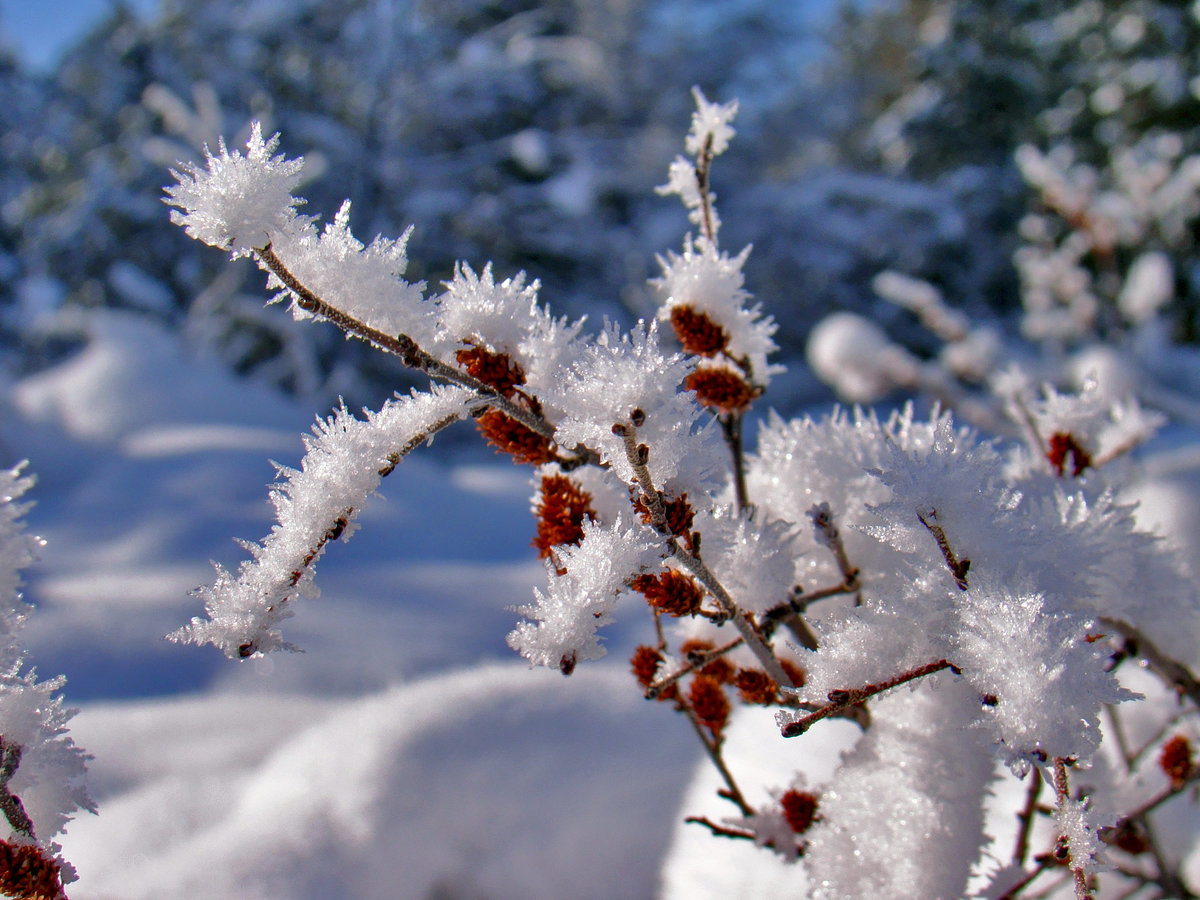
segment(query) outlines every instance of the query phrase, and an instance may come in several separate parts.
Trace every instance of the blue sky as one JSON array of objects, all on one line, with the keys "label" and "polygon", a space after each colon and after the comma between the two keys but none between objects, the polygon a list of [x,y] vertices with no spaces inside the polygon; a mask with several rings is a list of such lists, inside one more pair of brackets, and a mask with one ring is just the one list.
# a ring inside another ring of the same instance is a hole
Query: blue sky
[{"label": "blue sky", "polygon": [[[12,46],[26,63],[35,69],[43,71],[50,69],[64,50],[81,37],[115,4],[114,0],[0,0],[0,30],[6,43]],[[158,5],[158,0],[125,0],[128,5],[139,12],[148,13]]]}]

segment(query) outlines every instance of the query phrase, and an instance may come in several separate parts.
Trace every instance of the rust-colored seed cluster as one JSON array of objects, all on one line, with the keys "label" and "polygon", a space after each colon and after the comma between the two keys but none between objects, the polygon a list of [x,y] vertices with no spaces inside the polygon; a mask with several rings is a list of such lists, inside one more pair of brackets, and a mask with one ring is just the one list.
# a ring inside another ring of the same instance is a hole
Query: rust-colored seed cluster
[{"label": "rust-colored seed cluster", "polygon": [[[551,440],[538,434],[499,410],[489,409],[476,418],[477,427],[488,443],[501,452],[511,455],[515,463],[539,465],[556,459]],[[483,382],[503,396],[523,405],[536,415],[542,414],[538,401],[518,391],[517,386],[525,382],[525,374],[521,366],[506,354],[493,352],[481,346],[470,344],[456,352],[456,360],[469,374]]]},{"label": "rust-colored seed cluster", "polygon": [[525,382],[525,374],[521,366],[505,354],[494,353],[483,347],[472,344],[456,351],[456,360],[469,374],[491,387],[504,396],[510,398],[514,395],[517,386]]},{"label": "rust-colored seed cluster", "polygon": [[670,321],[673,329],[685,352],[695,355],[711,357],[725,350],[728,345],[728,336],[723,327],[715,322],[705,313],[699,312],[686,304],[671,308]]},{"label": "rust-colored seed cluster", "polygon": [[793,831],[799,834],[805,833],[818,818],[817,813],[819,802],[817,795],[792,789],[784,793],[780,799],[785,817]]},{"label": "rust-colored seed cluster", "polygon": [[702,725],[710,730],[715,738],[719,738],[727,722],[730,712],[730,705],[724,690],[719,682],[715,679],[703,674],[697,674],[692,678],[688,694],[689,703],[696,718]]},{"label": "rust-colored seed cluster", "polygon": [[1190,743],[1184,735],[1176,735],[1166,742],[1161,749],[1159,757],[1159,765],[1170,780],[1172,788],[1177,789],[1182,788],[1195,771]]},{"label": "rust-colored seed cluster", "polygon": [[1050,439],[1046,454],[1047,458],[1057,475],[1062,476],[1067,472],[1067,456],[1071,458],[1071,475],[1078,478],[1093,462],[1091,456],[1069,432],[1056,432]]},{"label": "rust-colored seed cluster", "polygon": [[656,576],[642,574],[633,579],[631,585],[634,590],[644,595],[651,606],[663,613],[676,617],[693,616],[700,610],[703,594],[691,578],[674,570],[667,570]]},{"label": "rust-colored seed cluster", "polygon": [[1125,852],[1135,856],[1147,852],[1150,848],[1148,837],[1143,827],[1134,820],[1123,819],[1113,828],[1102,833],[1102,839],[1107,843],[1117,847]]},{"label": "rust-colored seed cluster", "polygon": [[514,463],[540,465],[557,459],[551,441],[543,436],[538,434],[504,413],[494,409],[488,409],[476,419],[477,427],[486,440],[500,452],[512,455]]},{"label": "rust-colored seed cluster", "polygon": [[697,399],[701,404],[722,414],[734,414],[746,410],[758,394],[758,390],[733,370],[720,366],[704,366],[697,369],[687,376],[684,385],[686,389],[695,392]]},{"label": "rust-colored seed cluster", "polygon": [[635,650],[630,660],[631,668],[637,680],[644,688],[648,688],[653,682],[659,667],[665,659],[657,649],[647,645],[639,645]]},{"label": "rust-colored seed cluster", "polygon": [[751,669],[739,669],[734,679],[734,683],[738,690],[741,700],[745,703],[753,705],[770,705],[775,703],[777,699],[777,685],[764,671]]},{"label": "rust-colored seed cluster", "polygon": [[538,550],[539,558],[548,558],[552,547],[564,544],[578,545],[583,539],[583,523],[585,519],[594,520],[597,514],[591,504],[592,496],[564,475],[549,475],[542,478],[537,509],[537,534],[531,543]]},{"label": "rust-colored seed cluster", "polygon": [[0,841],[0,894],[25,900],[67,900],[62,887],[58,863],[44,854],[40,848],[31,844],[19,844]]},{"label": "rust-colored seed cluster", "polygon": [[804,669],[787,659],[780,659],[779,662],[781,667],[791,680],[795,688],[803,687],[806,682],[806,674]]}]

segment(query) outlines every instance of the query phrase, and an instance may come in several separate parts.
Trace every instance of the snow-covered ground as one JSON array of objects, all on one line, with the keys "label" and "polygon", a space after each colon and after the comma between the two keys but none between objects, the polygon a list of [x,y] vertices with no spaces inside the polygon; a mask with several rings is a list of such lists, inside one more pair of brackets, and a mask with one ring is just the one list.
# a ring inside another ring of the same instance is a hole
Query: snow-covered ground
[{"label": "snow-covered ground", "polygon": [[[528,471],[478,453],[445,465],[434,450],[414,453],[387,480],[351,542],[331,548],[319,566],[323,597],[303,602],[288,632],[307,652],[236,664],[212,650],[168,644],[162,637],[201,610],[188,591],[211,578],[210,558],[233,566],[245,555],[230,537],[261,538],[272,522],[265,486],[275,475],[269,459],[295,465],[314,413],[190,354],[156,325],[115,313],[95,313],[88,347],[56,368],[13,385],[5,394],[4,463],[27,457],[37,478],[29,527],[48,541],[40,562],[27,573],[27,597],[39,606],[24,634],[42,676],[66,673],[68,702],[81,707],[71,733],[92,755],[89,784],[101,813],[74,821],[61,843],[82,876],[70,893],[75,900],[158,898],[595,898],[784,896],[802,891],[801,872],[748,845],[720,841],[681,821],[686,814],[721,815],[714,776],[684,721],[641,698],[624,662],[649,623],[632,609],[606,632],[610,655],[565,679],[556,672],[528,669],[503,643],[520,605],[543,576],[531,548]],[[1200,553],[1199,462],[1190,431],[1168,430],[1137,491],[1146,517]],[[728,753],[741,770],[788,771],[801,745],[778,740],[768,712],[749,710],[732,727]],[[836,724],[803,747],[818,783],[854,729]]]}]

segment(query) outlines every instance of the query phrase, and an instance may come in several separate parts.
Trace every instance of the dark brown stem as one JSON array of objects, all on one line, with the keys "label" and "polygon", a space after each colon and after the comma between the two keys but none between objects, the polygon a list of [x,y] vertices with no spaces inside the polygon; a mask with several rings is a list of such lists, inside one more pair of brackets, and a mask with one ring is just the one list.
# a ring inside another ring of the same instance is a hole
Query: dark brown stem
[{"label": "dark brown stem", "polygon": [[9,783],[19,767],[23,752],[22,745],[9,742],[0,736],[0,808],[12,829],[30,840],[36,840],[33,824],[25,810],[22,801],[9,790]]},{"label": "dark brown stem", "polygon": [[930,509],[917,512],[918,519],[932,534],[959,589],[964,591],[968,589],[967,574],[971,564],[969,559],[958,557],[951,548],[944,531],[937,521],[937,514],[935,509]]},{"label": "dark brown stem", "polygon": [[1024,865],[1028,854],[1029,842],[1032,827],[1043,782],[1039,768],[1033,768],[1030,774],[1030,783],[1027,790],[1025,804],[1018,816],[1019,820],[1019,829],[1012,859],[1013,865],[1018,867]]},{"label": "dark brown stem", "polygon": [[1188,668],[1163,652],[1139,630],[1133,626],[1121,621],[1107,617],[1101,617],[1099,621],[1103,626],[1120,632],[1131,646],[1129,650],[1130,654],[1145,660],[1151,670],[1178,691],[1190,698],[1195,705],[1200,706],[1200,682]]},{"label": "dark brown stem", "polygon": [[1189,777],[1170,787],[1122,817],[1125,820],[1145,819],[1146,816],[1164,803],[1186,790],[1193,785],[1200,781],[1200,767],[1197,767]]},{"label": "dark brown stem", "polygon": [[706,238],[716,248],[716,232],[713,213],[709,179],[713,155],[712,150],[713,136],[710,132],[696,160],[695,173],[700,196],[702,215],[702,225]]},{"label": "dark brown stem", "polygon": [[836,714],[848,708],[862,703],[873,696],[903,684],[948,668],[957,675],[960,670],[944,658],[914,668],[883,682],[867,684],[857,688],[833,690],[828,695],[829,703],[803,715],[782,726],[781,731],[783,737],[795,737],[802,734],[818,721]]},{"label": "dark brown stem", "polygon": [[685,823],[702,825],[707,828],[716,836],[727,837],[736,839],[755,840],[756,835],[751,831],[733,828],[715,823],[706,817],[699,817],[694,816],[685,818]]},{"label": "dark brown stem", "polygon": [[996,900],[1013,900],[1038,877],[1052,866],[1053,860],[1049,855],[1038,858],[1036,867],[1010,888]]},{"label": "dark brown stem", "polygon": [[711,761],[717,769],[726,785],[726,790],[718,793],[737,806],[744,816],[753,816],[755,811],[746,801],[732,774],[725,763],[719,744],[708,736],[692,710],[686,703],[680,702],[678,706],[693,727]]},{"label": "dark brown stem", "polygon": [[739,413],[730,413],[719,417],[724,437],[732,458],[731,462],[737,511],[741,513],[749,507],[749,502],[745,474],[743,431],[743,415]]},{"label": "dark brown stem", "polygon": [[686,549],[670,531],[661,496],[655,486],[647,464],[649,457],[649,447],[637,442],[637,428],[631,419],[629,424],[616,423],[613,427],[614,434],[622,437],[627,458],[633,471],[642,501],[649,512],[652,526],[665,538],[672,555],[684,571],[702,585],[714,599],[722,612],[735,626],[768,675],[783,688],[796,687],[756,627],[739,607],[723,585],[701,560]]}]

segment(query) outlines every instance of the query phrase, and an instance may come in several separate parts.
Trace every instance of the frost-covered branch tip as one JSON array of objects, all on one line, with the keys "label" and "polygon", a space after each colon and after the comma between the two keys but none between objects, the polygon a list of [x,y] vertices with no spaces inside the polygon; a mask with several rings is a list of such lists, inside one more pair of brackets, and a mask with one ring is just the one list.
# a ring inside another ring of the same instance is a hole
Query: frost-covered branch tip
[{"label": "frost-covered branch tip", "polygon": [[164,202],[179,208],[171,213],[171,221],[182,226],[190,236],[212,246],[230,251],[234,258],[248,256],[294,226],[297,219],[295,207],[305,202],[291,193],[300,181],[303,158],[289,160],[277,153],[279,134],[264,140],[260,123],[254,121],[244,156],[237,150],[230,153],[222,138],[215,156],[205,147],[206,167],[187,164],[180,170],[171,170],[178,183],[165,189],[168,197]]},{"label": "frost-covered branch tip", "polygon": [[18,633],[29,607],[21,600],[19,571],[33,561],[33,552],[42,542],[26,534],[21,518],[29,506],[19,501],[34,483],[19,467],[0,471],[0,618],[3,629],[0,645],[0,815],[9,832],[0,837],[0,891],[10,896],[65,900],[63,885],[75,879],[74,869],[60,856],[60,848],[54,841],[77,811],[96,812],[84,783],[88,756],[69,736],[67,725],[75,711],[64,707],[61,691],[66,679],[59,677],[40,682],[27,664]]},{"label": "frost-covered branch tip", "polygon": [[301,596],[316,594],[313,582],[315,564],[330,540],[348,540],[356,528],[354,520],[367,499],[403,456],[444,428],[468,415],[473,394],[459,387],[434,387],[427,393],[397,398],[360,420],[343,407],[313,428],[314,436],[305,439],[306,453],[299,470],[280,469],[284,479],[271,492],[278,522],[261,544],[247,544],[254,558],[241,564],[236,576],[218,565],[216,583],[197,592],[205,599],[206,618],[194,618],[190,624],[169,636],[172,641],[216,645],[232,658],[246,658],[287,647],[276,625],[291,614],[292,601]]}]

